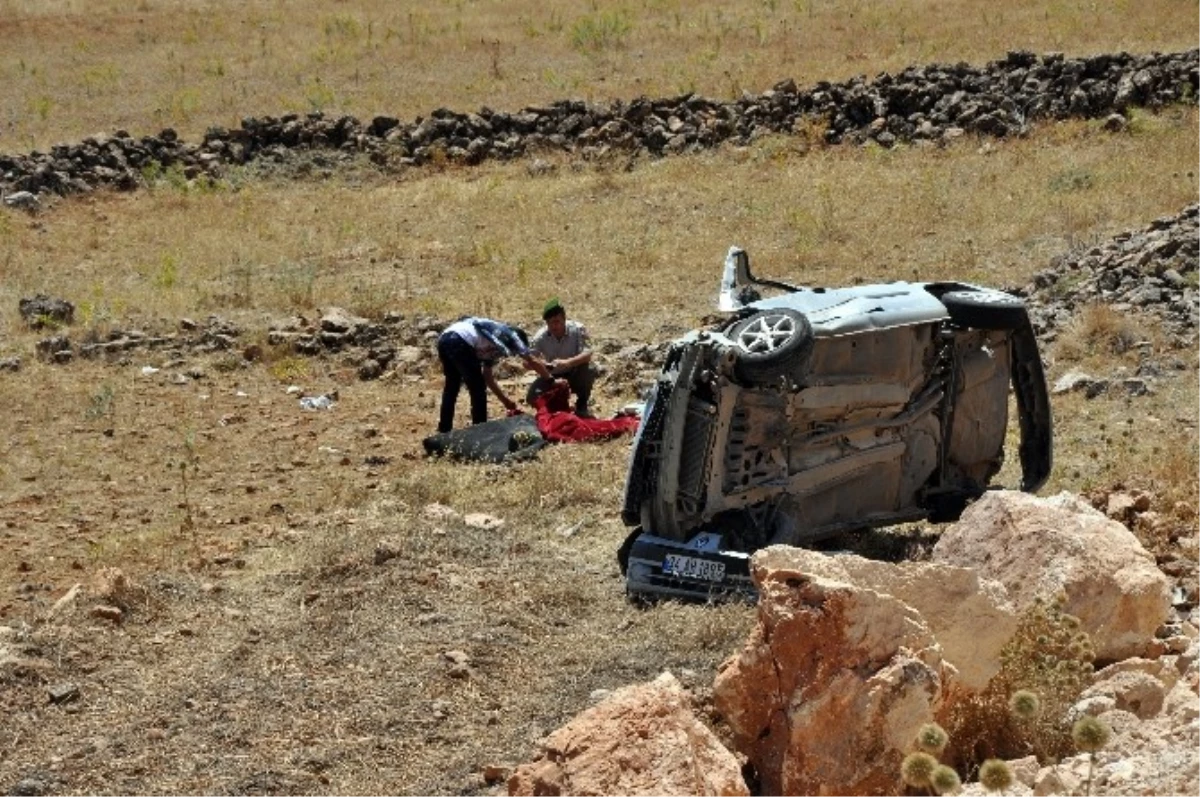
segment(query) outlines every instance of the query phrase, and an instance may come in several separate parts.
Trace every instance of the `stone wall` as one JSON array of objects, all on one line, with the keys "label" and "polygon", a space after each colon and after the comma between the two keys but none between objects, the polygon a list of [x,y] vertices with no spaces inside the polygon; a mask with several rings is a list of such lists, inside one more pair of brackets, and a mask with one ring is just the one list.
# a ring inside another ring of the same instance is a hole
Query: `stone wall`
[{"label": "stone wall", "polygon": [[221,175],[226,166],[286,161],[319,152],[322,168],[364,156],[382,168],[402,168],[442,162],[477,163],[487,159],[512,159],[543,151],[565,151],[587,158],[599,158],[615,152],[655,157],[747,142],[765,134],[820,130],[828,143],[873,141],[885,147],[908,141],[941,142],[967,133],[1000,137],[1024,134],[1036,120],[1109,117],[1116,127],[1130,107],[1156,108],[1177,102],[1197,102],[1200,50],[1165,54],[1104,54],[1081,58],[1017,51],[982,67],[965,64],[914,66],[900,72],[800,88],[790,79],[762,93],[722,102],[691,94],[672,98],[620,100],[602,104],[571,100],[510,112],[462,113],[443,108],[410,122],[383,115],[364,122],[352,116],[327,117],[320,113],[243,119],[240,129],[210,128],[200,142],[185,142],[171,129],[137,139],[124,130],[21,155],[0,155],[0,192],[65,195],[107,188],[135,190],[158,170],[176,168],[187,178]]}]

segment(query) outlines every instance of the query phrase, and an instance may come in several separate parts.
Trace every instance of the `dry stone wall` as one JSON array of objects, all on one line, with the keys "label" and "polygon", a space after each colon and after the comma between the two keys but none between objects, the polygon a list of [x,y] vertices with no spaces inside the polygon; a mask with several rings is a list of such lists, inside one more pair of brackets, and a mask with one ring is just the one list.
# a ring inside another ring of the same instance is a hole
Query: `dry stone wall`
[{"label": "dry stone wall", "polygon": [[1200,50],[1162,54],[1104,54],[1078,58],[1016,50],[982,67],[967,64],[912,66],[900,72],[800,88],[789,79],[758,95],[748,93],[733,101],[717,101],[690,93],[675,98],[619,100],[604,104],[570,100],[503,113],[486,108],[468,114],[443,108],[409,122],[383,115],[366,122],[351,116],[328,117],[320,113],[245,118],[238,129],[210,128],[200,142],[184,142],[172,128],[141,138],[122,130],[52,147],[50,151],[0,156],[0,191],[5,194],[64,195],[106,188],[133,190],[162,169],[178,169],[185,178],[221,175],[227,167],[255,163],[278,163],[318,155],[319,165],[330,167],[362,155],[384,168],[414,167],[436,162],[478,163],[486,159],[511,159],[542,151],[563,151],[596,159],[614,152],[655,156],[698,151],[728,142],[744,144],[764,134],[823,129],[828,143],[873,141],[884,147],[911,141],[939,142],[968,133],[1000,137],[1024,134],[1035,120],[1111,116],[1116,128],[1130,107],[1156,108],[1179,102],[1196,102],[1200,77]]}]

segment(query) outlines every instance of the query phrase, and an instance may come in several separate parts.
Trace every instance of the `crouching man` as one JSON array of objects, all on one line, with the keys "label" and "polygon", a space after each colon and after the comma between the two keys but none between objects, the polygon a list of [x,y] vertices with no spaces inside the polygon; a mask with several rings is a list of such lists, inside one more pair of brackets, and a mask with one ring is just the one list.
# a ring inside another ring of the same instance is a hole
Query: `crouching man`
[{"label": "crouching man", "polygon": [[528,391],[527,400],[531,405],[539,395],[552,387],[556,379],[566,380],[576,398],[574,411],[579,417],[592,418],[589,403],[592,390],[598,371],[592,361],[592,353],[586,328],[576,321],[568,320],[565,309],[557,298],[552,298],[544,305],[542,317],[545,323],[530,341],[530,349],[542,357],[550,372],[551,378],[540,377],[533,382]]}]

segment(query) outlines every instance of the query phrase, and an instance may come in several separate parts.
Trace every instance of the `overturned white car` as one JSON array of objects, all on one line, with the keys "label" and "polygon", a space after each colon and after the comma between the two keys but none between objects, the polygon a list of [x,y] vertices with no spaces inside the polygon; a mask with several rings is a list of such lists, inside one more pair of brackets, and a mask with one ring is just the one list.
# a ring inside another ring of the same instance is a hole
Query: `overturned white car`
[{"label": "overturned white car", "polygon": [[[645,408],[633,446],[625,487],[623,520],[635,528],[618,554],[630,596],[711,598],[753,594],[748,571],[749,553],[768,544],[804,545],[842,531],[922,519],[951,520],[986,489],[1003,464],[1012,384],[1020,433],[1021,490],[1036,491],[1048,478],[1052,460],[1052,422],[1042,363],[1026,309],[1019,297],[989,288],[955,282],[876,284],[834,289],[802,288],[752,277],[746,252],[734,246],[727,255],[719,307],[731,314],[725,323],[689,333],[672,345]],[[762,299],[762,289],[775,289],[776,295]]]}]

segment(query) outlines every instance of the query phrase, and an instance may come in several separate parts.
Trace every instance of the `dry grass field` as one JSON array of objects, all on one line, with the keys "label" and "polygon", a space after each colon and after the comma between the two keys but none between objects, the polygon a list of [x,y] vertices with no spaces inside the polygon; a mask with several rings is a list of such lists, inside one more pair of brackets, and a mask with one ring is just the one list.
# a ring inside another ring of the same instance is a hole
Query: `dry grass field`
[{"label": "dry grass field", "polygon": [[[746,606],[630,606],[624,599],[614,552],[626,533],[618,518],[627,440],[549,448],[519,467],[468,466],[424,459],[419,441],[433,430],[441,376],[435,364],[365,383],[345,357],[299,357],[265,343],[270,324],[335,305],[370,318],[486,314],[533,326],[544,299],[556,294],[608,349],[669,339],[712,312],[722,256],[732,242],[748,248],[757,273],[811,285],[865,280],[959,278],[1001,286],[1021,286],[1051,261],[1197,201],[1198,113],[1192,105],[1134,113],[1128,134],[1112,135],[1094,120],[1044,124],[1019,140],[964,139],[942,149],[828,147],[802,137],[770,137],[689,157],[637,160],[618,168],[551,156],[553,171],[532,174],[523,161],[381,174],[366,163],[330,174],[235,170],[214,186],[163,183],[135,192],[66,198],[35,217],[0,207],[0,358],[20,355],[23,367],[0,376],[0,714],[0,792],[37,782],[46,793],[471,794],[503,792],[482,773],[531,758],[537,741],[607,690],[673,670],[702,697],[717,665],[740,646],[753,617]],[[985,63],[1012,49],[1088,53],[1174,51],[1196,46],[1200,14],[1194,2],[1034,2],[831,0],[624,3],[443,0],[432,2],[0,0],[0,153],[20,153],[120,128],[141,136],[171,125],[188,139],[246,116],[309,110],[411,119],[437,108],[511,110],[565,98],[610,99],[697,92],[724,99],[789,78],[805,84],[935,62]],[[1051,381],[1074,367],[1111,377],[1134,372],[1146,347],[1169,371],[1144,398],[1055,396],[1056,470],[1044,494],[1125,487],[1150,490],[1179,533],[1145,541],[1161,553],[1196,531],[1198,352],[1176,346],[1150,322],[1088,312],[1044,354]],[[253,363],[232,352],[188,356],[182,363],[142,350],[118,362],[41,363],[17,302],[40,292],[77,304],[72,339],[117,329],[175,330],[182,319],[228,318],[265,352]],[[115,566],[129,579],[123,623],[91,615],[97,575]],[[637,379],[615,375],[599,387],[599,412],[638,398]],[[302,411],[287,386],[340,395],[332,411]],[[1121,351],[1107,344],[1114,324],[1132,324],[1143,348]],[[55,704],[47,692],[70,685],[78,698]],[[504,521],[478,527],[472,512]]]},{"label": "dry grass field", "polygon": [[192,139],[211,125],[235,126],[243,116],[316,110],[368,117],[382,112],[410,119],[439,107],[473,111],[484,105],[504,111],[566,98],[599,99],[670,96],[691,91],[714,97],[735,97],[743,91],[760,92],[787,76],[802,84],[901,69],[919,63],[986,62],[1014,49],[1082,55],[1123,50],[1134,53],[1179,51],[1197,44],[1197,9],[1185,0],[1095,2],[1080,0],[993,2],[986,0],[641,0],[619,3],[600,0],[437,0],[421,3],[374,0],[134,0],[0,0],[0,151],[28,150],[120,128],[139,134],[171,125]]}]

